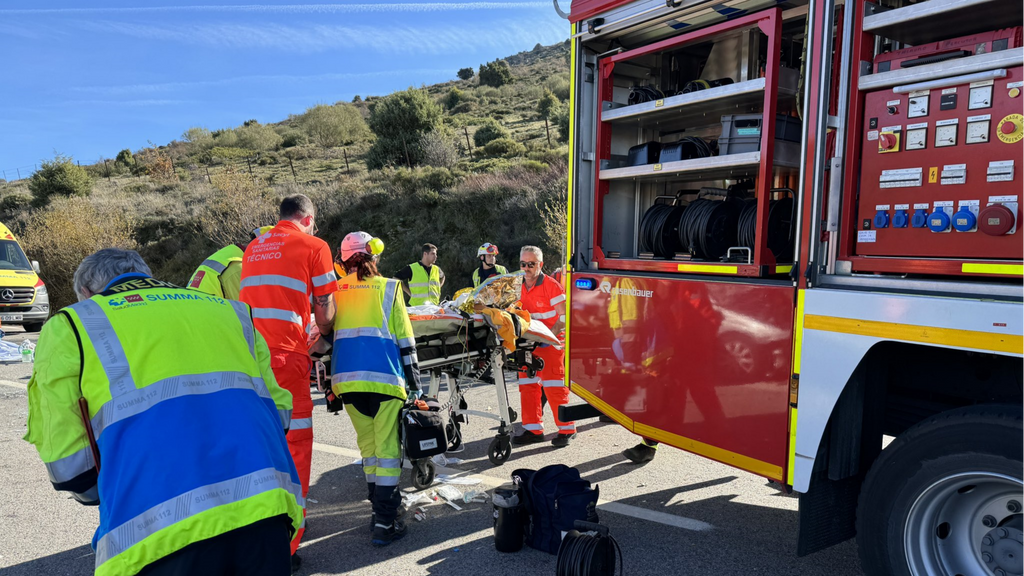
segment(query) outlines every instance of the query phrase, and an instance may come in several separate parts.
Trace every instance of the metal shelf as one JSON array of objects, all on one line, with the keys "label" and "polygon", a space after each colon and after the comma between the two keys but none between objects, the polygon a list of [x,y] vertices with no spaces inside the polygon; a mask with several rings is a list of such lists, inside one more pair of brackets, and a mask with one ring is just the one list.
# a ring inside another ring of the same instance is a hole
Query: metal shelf
[{"label": "metal shelf", "polygon": [[[677,161],[658,164],[602,169],[599,174],[600,180],[653,179],[694,180],[692,181],[748,178],[757,176],[762,158],[762,151],[751,152]],[[783,168],[799,168],[799,144],[777,140],[775,146],[775,166]]]},{"label": "metal shelf", "polygon": [[994,22],[999,22],[1000,29],[1022,24],[1022,12],[1019,0],[928,0],[900,8],[887,10],[868,3],[870,12],[863,18],[863,31],[914,46],[946,39],[970,35],[991,30]]},{"label": "metal shelf", "polygon": [[[645,124],[664,123],[688,127],[719,122],[722,115],[739,113],[761,109],[764,103],[765,77],[751,80],[628,106],[603,101],[601,121],[617,125],[641,123]],[[797,88],[798,71],[781,68],[779,91],[779,99],[788,104],[794,101]]]}]

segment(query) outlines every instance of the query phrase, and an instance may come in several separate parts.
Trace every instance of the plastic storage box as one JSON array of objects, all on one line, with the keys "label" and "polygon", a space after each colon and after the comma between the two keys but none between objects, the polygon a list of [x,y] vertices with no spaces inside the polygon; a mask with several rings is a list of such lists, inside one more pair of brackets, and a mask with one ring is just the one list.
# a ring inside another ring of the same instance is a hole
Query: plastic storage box
[{"label": "plastic storage box", "polygon": [[[754,152],[760,150],[761,133],[763,114],[742,114],[740,115],[725,115],[721,117],[722,130],[721,137],[718,142],[720,155]],[[801,142],[802,122],[796,117],[781,115],[776,115],[776,141]]]}]

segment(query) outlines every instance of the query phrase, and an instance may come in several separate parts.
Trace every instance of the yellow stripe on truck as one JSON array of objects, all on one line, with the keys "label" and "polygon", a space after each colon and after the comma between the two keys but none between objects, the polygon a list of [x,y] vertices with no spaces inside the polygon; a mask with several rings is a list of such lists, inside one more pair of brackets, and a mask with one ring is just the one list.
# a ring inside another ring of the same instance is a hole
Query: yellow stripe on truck
[{"label": "yellow stripe on truck", "polygon": [[[575,120],[576,83],[577,65],[577,53],[576,48],[578,40],[572,38],[570,50],[570,86],[569,109],[569,158],[567,180],[567,224],[563,274],[563,285],[565,289],[566,303],[566,309],[564,331],[565,338],[563,355],[564,373],[568,378],[570,374],[570,328],[572,304],[571,299],[572,273],[571,263],[573,240],[573,187],[574,177],[573,158],[575,158],[575,140],[574,136]],[[577,24],[573,23],[571,27],[570,38],[574,37],[577,29]]]},{"label": "yellow stripe on truck", "polygon": [[783,481],[783,468],[778,466],[691,439],[687,438],[640,423],[635,423],[633,431],[637,435],[671,445],[676,447],[774,480]]},{"label": "yellow stripe on truck", "polygon": [[1014,264],[992,264],[970,263],[962,263],[962,273],[973,273],[986,274],[1003,275],[1020,276],[1024,275],[1024,265]]},{"label": "yellow stripe on truck", "polygon": [[1019,335],[999,334],[968,330],[933,327],[815,315],[805,315],[804,320],[804,328],[809,329],[921,343],[942,346],[976,349],[1020,355],[1024,349],[1024,337]]}]

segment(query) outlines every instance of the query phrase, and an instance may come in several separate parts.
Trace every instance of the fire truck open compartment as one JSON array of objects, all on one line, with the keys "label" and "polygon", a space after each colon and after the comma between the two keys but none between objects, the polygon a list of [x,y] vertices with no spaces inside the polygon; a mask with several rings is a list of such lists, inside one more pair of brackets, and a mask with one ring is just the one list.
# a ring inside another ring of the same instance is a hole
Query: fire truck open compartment
[{"label": "fire truck open compartment", "polygon": [[597,116],[593,240],[596,269],[672,273],[704,273],[759,277],[788,273],[792,267],[796,200],[794,190],[799,167],[801,127],[796,108],[805,19],[798,17],[784,23],[781,8],[772,8],[687,33],[679,34],[630,49],[612,48],[597,58]]},{"label": "fire truck open compartment", "polygon": [[1023,131],[1024,52],[1021,48],[1022,11],[1019,2],[1003,0],[930,0],[912,4],[907,2],[865,3],[852,6],[850,45],[845,56],[861,64],[849,83],[849,103],[842,139],[831,153],[837,173],[828,195],[826,234],[832,234],[827,272],[848,277],[886,275],[895,278],[931,280],[943,277],[983,283],[1000,282],[1020,286],[1024,250],[1019,223],[1021,216],[1021,164]]}]

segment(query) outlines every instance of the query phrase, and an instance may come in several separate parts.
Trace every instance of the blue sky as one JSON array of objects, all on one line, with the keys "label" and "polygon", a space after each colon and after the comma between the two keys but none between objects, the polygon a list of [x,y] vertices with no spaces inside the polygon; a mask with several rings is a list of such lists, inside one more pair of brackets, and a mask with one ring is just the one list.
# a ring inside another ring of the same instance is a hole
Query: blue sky
[{"label": "blue sky", "polygon": [[4,54],[0,82],[0,166],[12,180],[18,167],[24,177],[34,165],[60,151],[84,163],[112,157],[121,149],[170,142],[192,125],[215,129],[239,125],[251,117],[263,122],[279,121],[314,104],[351,100],[354,95],[382,95],[398,89],[454,79],[456,70],[532,48],[536,43],[554,44],[567,38],[569,26],[556,15],[550,1],[504,2],[492,0],[459,3],[400,0],[394,2],[274,3],[252,4],[233,0],[179,6],[150,0],[80,2],[4,2],[0,11],[0,54]]}]

